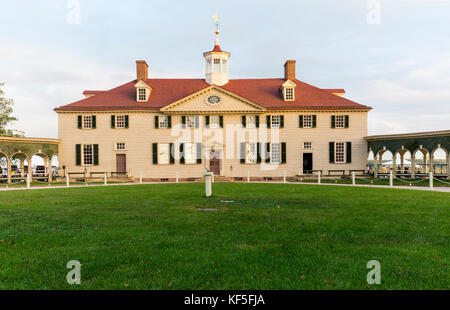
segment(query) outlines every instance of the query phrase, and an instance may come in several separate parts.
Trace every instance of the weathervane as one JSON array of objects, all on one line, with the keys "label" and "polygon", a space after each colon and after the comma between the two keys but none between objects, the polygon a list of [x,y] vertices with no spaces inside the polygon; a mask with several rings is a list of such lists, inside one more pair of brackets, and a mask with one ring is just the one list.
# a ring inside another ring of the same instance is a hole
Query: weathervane
[{"label": "weathervane", "polygon": [[217,35],[219,35],[220,31],[219,33],[219,18],[218,14],[214,14],[216,15],[213,15],[214,21],[215,19],[215,24],[216,28],[215,33]]}]

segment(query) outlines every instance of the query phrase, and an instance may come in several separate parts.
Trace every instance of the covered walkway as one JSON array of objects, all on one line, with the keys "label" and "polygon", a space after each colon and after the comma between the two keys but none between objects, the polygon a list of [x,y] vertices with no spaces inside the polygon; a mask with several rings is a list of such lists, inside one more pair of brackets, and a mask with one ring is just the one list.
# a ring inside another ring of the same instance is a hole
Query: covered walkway
[{"label": "covered walkway", "polygon": [[[385,135],[369,136],[365,138],[368,143],[368,153],[373,152],[374,158],[374,174],[376,178],[381,174],[390,174],[386,168],[383,161],[383,155],[387,152],[392,153],[392,164],[390,168],[396,176],[408,178],[427,177],[431,171],[434,176],[444,178],[450,179],[450,157],[449,153],[450,147],[450,129],[443,131],[439,131],[403,134]],[[435,160],[435,155],[437,151],[445,154],[445,159],[440,161]],[[405,159],[407,153],[410,158],[407,162]]]},{"label": "covered walkway", "polygon": [[[28,175],[31,175],[33,180],[47,181],[51,182],[56,173],[52,168],[52,161],[54,156],[58,154],[58,148],[61,141],[57,139],[39,138],[5,137],[0,135],[0,167],[1,171],[0,178],[0,182],[5,182],[9,183],[16,182],[25,181]],[[37,156],[41,158],[45,165],[35,167],[34,172],[32,160],[33,156]]]}]

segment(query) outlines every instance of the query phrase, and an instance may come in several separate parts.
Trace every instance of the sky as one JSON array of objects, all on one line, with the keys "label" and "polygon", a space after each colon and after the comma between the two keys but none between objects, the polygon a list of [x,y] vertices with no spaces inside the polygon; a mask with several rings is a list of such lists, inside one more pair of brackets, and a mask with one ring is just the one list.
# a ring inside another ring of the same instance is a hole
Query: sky
[{"label": "sky", "polygon": [[345,97],[373,108],[369,115],[369,135],[440,130],[450,130],[450,0],[288,0],[168,1],[68,0],[12,1],[0,0],[0,79],[7,96],[15,100],[14,115],[20,119],[13,125],[30,137],[57,137],[57,115],[52,109],[83,98],[82,93],[85,89],[103,90],[112,88],[135,79],[135,59],[145,59],[149,64],[149,76],[157,78],[204,78],[203,52],[212,49],[214,40],[214,14],[220,14],[221,47],[232,54],[229,67],[230,78],[271,78],[283,76],[283,64],[288,59],[296,59],[296,75],[298,79],[321,88],[345,88]]}]

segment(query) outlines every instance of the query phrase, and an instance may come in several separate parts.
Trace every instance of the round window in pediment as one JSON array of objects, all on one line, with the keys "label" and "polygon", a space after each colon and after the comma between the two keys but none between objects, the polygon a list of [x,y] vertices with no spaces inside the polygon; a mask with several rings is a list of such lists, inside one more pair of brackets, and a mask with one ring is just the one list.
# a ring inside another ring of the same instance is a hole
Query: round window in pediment
[{"label": "round window in pediment", "polygon": [[213,95],[211,97],[210,95],[207,99],[208,103],[215,105],[216,104],[220,103],[221,99],[219,96]]}]

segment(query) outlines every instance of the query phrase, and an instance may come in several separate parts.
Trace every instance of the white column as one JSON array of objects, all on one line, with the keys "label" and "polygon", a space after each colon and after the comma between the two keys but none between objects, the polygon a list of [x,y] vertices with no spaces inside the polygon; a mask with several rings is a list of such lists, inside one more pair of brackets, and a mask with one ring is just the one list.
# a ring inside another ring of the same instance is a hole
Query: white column
[{"label": "white column", "polygon": [[404,153],[402,154],[400,154],[401,164],[401,173],[404,173],[405,169],[404,171]]},{"label": "white column", "polygon": [[30,189],[31,185],[31,175],[29,174],[27,174],[26,182],[27,184],[27,189]]},{"label": "white column", "polygon": [[377,178],[378,176],[378,155],[375,155],[374,158],[374,178]]},{"label": "white column", "polygon": [[389,186],[392,187],[393,187],[393,172],[391,169],[390,174],[390,181]]},{"label": "white column", "polygon": [[447,155],[447,168],[446,166],[447,174],[447,178],[450,179],[450,151]]},{"label": "white column", "polygon": [[415,155],[414,151],[411,155],[411,167],[410,165],[411,171],[411,178],[414,179],[415,177],[415,172],[416,168],[415,163]]},{"label": "white column", "polygon": [[11,171],[11,161],[8,157],[7,160],[7,183],[10,184],[12,183],[11,176],[12,178]]},{"label": "white column", "polygon": [[205,196],[208,197],[212,196],[212,174],[214,174],[210,172],[206,172],[205,175]]},{"label": "white column", "polygon": [[353,172],[352,170],[352,185],[356,185],[355,174],[354,170]]},{"label": "white column", "polygon": [[432,191],[433,189],[433,172],[430,172],[429,175],[429,186]]}]

